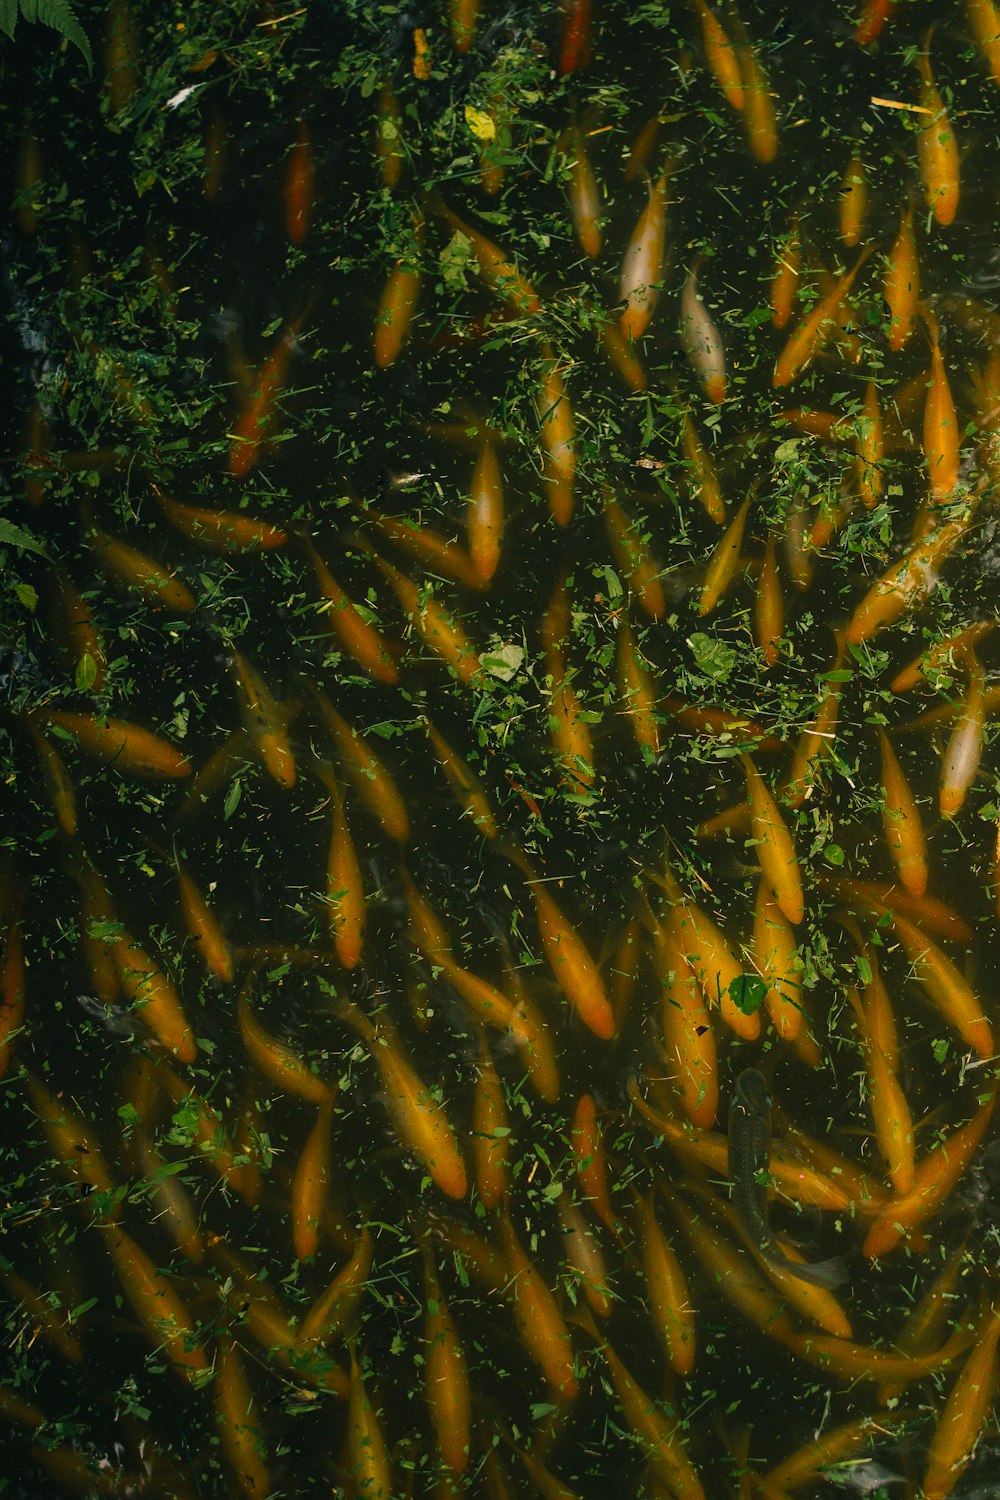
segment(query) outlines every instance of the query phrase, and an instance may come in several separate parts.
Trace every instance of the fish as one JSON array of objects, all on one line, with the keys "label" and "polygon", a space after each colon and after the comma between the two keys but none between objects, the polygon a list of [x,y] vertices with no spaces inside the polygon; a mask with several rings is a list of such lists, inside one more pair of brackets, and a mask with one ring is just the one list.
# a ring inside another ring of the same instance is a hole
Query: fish
[{"label": "fish", "polygon": [[253,391],[243,411],[234,424],[230,435],[229,472],[234,478],[245,479],[259,461],[263,447],[276,431],[275,414],[276,406],[284,390],[293,359],[299,348],[299,337],[312,305],[310,298],[305,307],[288,322],[259,368]]},{"label": "fish", "polygon": [[556,1203],[562,1237],[562,1256],[567,1266],[578,1278],[578,1284],[588,1306],[596,1317],[605,1318],[609,1316],[613,1305],[613,1296],[607,1264],[596,1234],[584,1212],[563,1192]]},{"label": "fish", "polygon": [[378,93],[375,134],[376,148],[383,185],[391,191],[397,186],[402,176],[405,159],[402,128],[402,111],[397,94],[391,81],[387,78],[381,85]]},{"label": "fish", "polygon": [[302,244],[308,232],[313,208],[315,170],[310,130],[307,121],[301,117],[297,125],[296,142],[289,156],[285,172],[283,191],[285,226],[289,241],[296,246]]},{"label": "fish", "polygon": [[802,269],[802,248],[799,216],[797,212],[792,214],[788,232],[776,255],[775,266],[771,279],[769,300],[773,327],[779,329],[786,327],[791,318],[801,279]]},{"label": "fish", "polygon": [[300,530],[298,539],[312,567],[319,591],[324,598],[321,619],[349,656],[376,681],[392,686],[399,682],[399,673],[392,652],[379,631],[367,616],[368,610],[363,614],[333,576],[308,534]]},{"label": "fish", "polygon": [[983,749],[983,738],[986,715],[985,694],[985,675],[973,649],[970,645],[965,648],[964,654],[968,670],[968,688],[952,732],[942,757],[940,780],[939,805],[942,817],[953,818],[959,813],[978,771]]},{"label": "fish", "polygon": [[271,1492],[273,1483],[266,1459],[268,1449],[264,1427],[243,1357],[234,1338],[226,1332],[218,1340],[215,1357],[216,1367],[213,1391],[219,1440],[228,1465],[246,1496],[265,1496]]},{"label": "fish", "polygon": [[719,1094],[717,1047],[710,1016],[693,968],[681,950],[673,922],[662,923],[654,921],[652,927],[652,963],[661,987],[660,1002],[661,1029],[666,1064],[670,1070],[672,1084],[691,1124],[709,1131],[716,1122]]},{"label": "fish", "polygon": [[366,922],[365,889],[355,845],[347,819],[341,788],[332,768],[317,759],[312,768],[329,792],[331,808],[331,831],[326,873],[326,901],[328,918],[336,954],[345,969],[351,970],[357,967],[362,958]]},{"label": "fish", "polygon": [[97,528],[92,521],[87,523],[86,535],[88,544],[104,573],[123,587],[137,592],[155,609],[181,614],[191,613],[197,606],[197,597],[178,574],[128,543]]},{"label": "fish", "polygon": [[500,1236],[508,1279],[505,1290],[512,1304],[516,1324],[525,1349],[541,1370],[554,1397],[565,1404],[573,1401],[579,1393],[571,1336],[551,1290],[524,1250],[512,1224],[509,1207],[506,1203],[500,1211]]},{"label": "fish", "polygon": [[766,669],[773,667],[780,658],[785,618],[784,602],[777,560],[776,543],[774,536],[769,536],[757,584],[754,611],[756,642]]},{"label": "fish", "polygon": [[374,1240],[369,1226],[365,1223],[356,1236],[350,1257],[323,1291],[316,1298],[304,1314],[293,1344],[300,1352],[309,1353],[321,1346],[349,1340],[357,1330],[364,1298],[369,1292],[374,1260]]},{"label": "fish", "polygon": [[731,108],[740,114],[744,111],[746,94],[742,74],[735,47],[715,12],[711,10],[705,0],[694,0],[694,6],[701,24],[703,48],[708,66]]},{"label": "fish", "polygon": [[846,1271],[840,1259],[801,1264],[791,1260],[781,1251],[770,1229],[767,1214],[767,1189],[760,1179],[767,1174],[771,1148],[771,1098],[764,1076],[754,1067],[742,1071],[736,1080],[730,1105],[728,1171],[734,1186],[734,1202],[741,1222],[756,1248],[768,1264],[774,1264],[791,1276],[828,1288],[843,1284],[846,1279]]},{"label": "fish", "polygon": [[995,1306],[988,1293],[984,1293],[973,1347],[941,1411],[928,1452],[923,1487],[924,1500],[948,1500],[970,1459],[991,1412],[997,1384],[997,1358],[1000,1345],[1000,1307]]},{"label": "fish", "polygon": [[881,754],[881,782],[884,799],[882,811],[884,835],[902,884],[911,895],[919,898],[925,896],[929,878],[927,846],[918,806],[908,781],[889,740],[883,730],[878,729],[878,738]]},{"label": "fish", "polygon": [[281,1042],[265,1029],[250,1007],[250,991],[254,978],[252,970],[245,979],[238,998],[237,1015],[241,1034],[250,1059],[261,1074],[283,1092],[293,1094],[317,1106],[324,1106],[337,1087],[321,1079],[292,1048]]},{"label": "fish", "polygon": [[313,1260],[319,1250],[322,1239],[321,1230],[332,1166],[332,1127],[336,1093],[332,1088],[318,1105],[317,1118],[302,1147],[293,1174],[291,1192],[291,1214],[292,1248],[297,1261]]},{"label": "fish", "polygon": [[851,158],[844,172],[841,182],[839,208],[840,239],[849,248],[855,248],[862,236],[868,197],[868,179],[863,157],[857,151]]},{"label": "fish", "polygon": [[709,560],[697,607],[699,616],[703,617],[711,613],[735,579],[740,569],[743,539],[752,499],[748,496],[744,501],[713,551]]},{"label": "fish", "polygon": [[653,1324],[671,1366],[676,1374],[686,1378],[694,1370],[697,1352],[696,1316],[685,1276],[672,1244],[656,1219],[655,1189],[644,1198],[636,1192],[634,1196],[636,1220],[638,1224],[643,1270]]},{"label": "fish", "polygon": [[476,1187],[480,1202],[490,1214],[498,1209],[511,1185],[511,1126],[503,1083],[493,1063],[484,1035],[480,1043],[472,1107],[472,1144]]},{"label": "fish", "polygon": [[664,262],[668,186],[673,167],[671,162],[656,180],[647,179],[648,201],[634,229],[623,259],[619,283],[619,300],[627,304],[619,320],[619,329],[627,344],[631,345],[646,331],[658,301]]},{"label": "fish", "polygon": [[274,697],[261,674],[235,646],[230,642],[228,660],[232,672],[242,719],[249,740],[263,766],[277,783],[288,791],[294,786],[297,774],[295,759],[287,728],[294,712],[291,705],[281,703]]},{"label": "fish", "polygon": [[833,283],[832,287],[802,319],[779,355],[772,378],[772,384],[776,389],[791,384],[821,350],[835,332],[837,316],[858,275],[873,251],[873,246],[866,246],[861,252],[852,268]]},{"label": "fish", "polygon": [[567,151],[569,177],[568,192],[574,231],[578,243],[587,257],[596,258],[600,255],[602,244],[600,195],[593,169],[586,149],[584,133],[575,126],[570,133]]},{"label": "fish", "polygon": [[374,329],[374,362],[377,369],[384,370],[397,361],[409,339],[413,321],[419,301],[423,277],[421,263],[424,241],[425,222],[421,210],[414,209],[412,217],[412,237],[406,254],[397,261],[390,272],[380,298]]},{"label": "fish", "polygon": [[537,292],[530,282],[521,274],[516,265],[501,248],[449,208],[436,190],[427,197],[427,205],[433,212],[446,220],[454,232],[461,235],[469,244],[483,283],[501,300],[509,304],[515,312],[527,316],[539,312],[542,304]]},{"label": "fish", "polygon": [[472,1451],[472,1387],[463,1345],[440,1284],[432,1250],[424,1239],[420,1242],[424,1273],[425,1310],[424,1329],[425,1368],[424,1385],[437,1449],[448,1475],[458,1478],[467,1471]]},{"label": "fish", "polygon": [[535,407],[542,447],[543,480],[550,513],[558,525],[564,527],[568,525],[574,510],[574,481],[576,466],[576,429],[573,410],[562,374],[562,366],[551,345],[544,341],[542,345],[542,365],[535,397]]},{"label": "fish", "polygon": [[993,81],[1000,86],[1000,11],[993,0],[965,0],[964,6],[966,21],[987,66],[989,74]]},{"label": "fish", "polygon": [[134,1240],[118,1227],[112,1227],[105,1237],[104,1242],[126,1297],[154,1348],[163,1352],[176,1372],[197,1388],[210,1370],[209,1360],[203,1347],[201,1330],[176,1288],[173,1279],[163,1274]]},{"label": "fish", "polygon": [[741,757],[746,778],[751,820],[751,838],[764,875],[774,892],[780,909],[789,922],[796,925],[803,920],[804,906],[801,876],[792,838],[778,805],[750,757],[744,753]]},{"label": "fish", "polygon": [[368,1049],[381,1077],[387,1107],[394,1123],[407,1148],[422,1162],[428,1174],[442,1193],[455,1200],[465,1199],[468,1188],[466,1168],[454,1131],[442,1104],[426,1086],[405,1056],[401,1042],[390,1022],[382,1015],[376,1025],[352,1002],[338,1002],[336,1012],[357,1034]]},{"label": "fish", "polygon": [[353,1341],[350,1347],[350,1384],[348,1418],[348,1441],[351,1472],[355,1493],[366,1500],[392,1500],[394,1493],[392,1465],[381,1423],[365,1383]]},{"label": "fish", "polygon": [[914,1135],[910,1109],[897,1075],[895,1050],[884,1047],[880,1038],[881,1016],[876,1008],[884,993],[884,987],[869,984],[863,1004],[854,986],[847,987],[848,999],[856,1015],[866,1067],[870,1104],[878,1145],[894,1190],[902,1198],[913,1189],[915,1170]]},{"label": "fish", "polygon": [[682,346],[706,397],[715,404],[721,404],[726,399],[727,383],[725,350],[717,324],[708,311],[698,291],[698,275],[705,256],[698,255],[686,273],[681,295],[679,332]]},{"label": "fish", "polygon": [[253,553],[275,550],[288,544],[288,532],[284,529],[240,512],[222,511],[184,504],[167,495],[154,483],[151,488],[163,514],[170,524],[196,544],[210,551],[225,554],[236,552]]},{"label": "fish", "polygon": [[890,349],[895,353],[906,346],[914,325],[919,299],[920,286],[919,263],[914,228],[913,206],[911,202],[901,215],[899,231],[888,257],[883,292],[890,316],[887,339]]},{"label": "fish", "polygon": [[929,57],[930,34],[918,52],[915,61],[921,82],[920,101],[922,112],[918,122],[917,149],[921,177],[928,206],[938,224],[945,228],[952,223],[957,213],[960,190],[960,169],[958,144],[943,100],[934,80]]},{"label": "fish", "polygon": [[500,851],[522,872],[532,899],[543,949],[553,973],[567,1001],[590,1031],[601,1040],[610,1040],[614,1034],[614,1016],[601,974],[586,945],[547,890],[542,876],[519,850],[504,845]]}]

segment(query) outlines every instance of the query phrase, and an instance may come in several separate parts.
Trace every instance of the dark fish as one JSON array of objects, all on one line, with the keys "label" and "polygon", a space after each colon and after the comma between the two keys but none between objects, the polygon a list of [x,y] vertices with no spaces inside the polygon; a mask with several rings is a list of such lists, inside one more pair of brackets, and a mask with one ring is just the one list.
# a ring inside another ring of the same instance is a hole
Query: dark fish
[{"label": "dark fish", "polygon": [[735,1206],[743,1227],[757,1250],[768,1263],[804,1281],[827,1288],[842,1284],[847,1278],[842,1262],[837,1258],[814,1264],[800,1264],[790,1260],[782,1253],[770,1229],[767,1214],[767,1186],[772,1137],[771,1100],[765,1079],[757,1068],[743,1070],[736,1080],[729,1113],[728,1166]]}]

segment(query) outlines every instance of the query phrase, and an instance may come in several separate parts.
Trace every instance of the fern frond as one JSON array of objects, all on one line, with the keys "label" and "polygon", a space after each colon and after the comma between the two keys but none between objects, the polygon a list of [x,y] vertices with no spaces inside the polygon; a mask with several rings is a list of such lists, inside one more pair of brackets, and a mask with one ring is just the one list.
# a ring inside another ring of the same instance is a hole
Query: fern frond
[{"label": "fern frond", "polygon": [[[59,32],[64,38],[78,47],[85,59],[89,69],[93,69],[93,58],[89,41],[67,0],[20,0],[20,10],[26,21],[41,23]],[[2,26],[5,13],[13,9],[14,0],[0,0],[0,26]],[[12,26],[8,34],[13,35]]]}]

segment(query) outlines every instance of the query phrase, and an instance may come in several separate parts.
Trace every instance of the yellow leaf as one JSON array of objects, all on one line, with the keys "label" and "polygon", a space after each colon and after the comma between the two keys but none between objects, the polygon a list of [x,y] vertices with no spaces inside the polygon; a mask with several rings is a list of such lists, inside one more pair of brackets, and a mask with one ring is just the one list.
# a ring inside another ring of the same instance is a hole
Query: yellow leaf
[{"label": "yellow leaf", "polygon": [[471,132],[477,139],[485,141],[494,140],[496,133],[496,126],[492,118],[486,113],[466,104],[464,108],[465,118]]}]

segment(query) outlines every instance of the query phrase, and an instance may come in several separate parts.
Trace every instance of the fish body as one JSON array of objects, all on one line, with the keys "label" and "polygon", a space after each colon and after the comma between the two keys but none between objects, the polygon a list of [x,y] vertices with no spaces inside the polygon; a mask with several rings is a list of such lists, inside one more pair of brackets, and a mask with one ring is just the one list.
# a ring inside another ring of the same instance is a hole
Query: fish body
[{"label": "fish body", "polygon": [[845,1281],[844,1267],[836,1260],[813,1264],[798,1264],[784,1255],[778,1246],[768,1223],[766,1179],[769,1173],[772,1131],[771,1118],[771,1099],[764,1076],[755,1068],[743,1070],[737,1079],[730,1107],[728,1160],[730,1177],[734,1187],[734,1201],[741,1223],[765,1261],[798,1278],[820,1286],[833,1287]]}]

